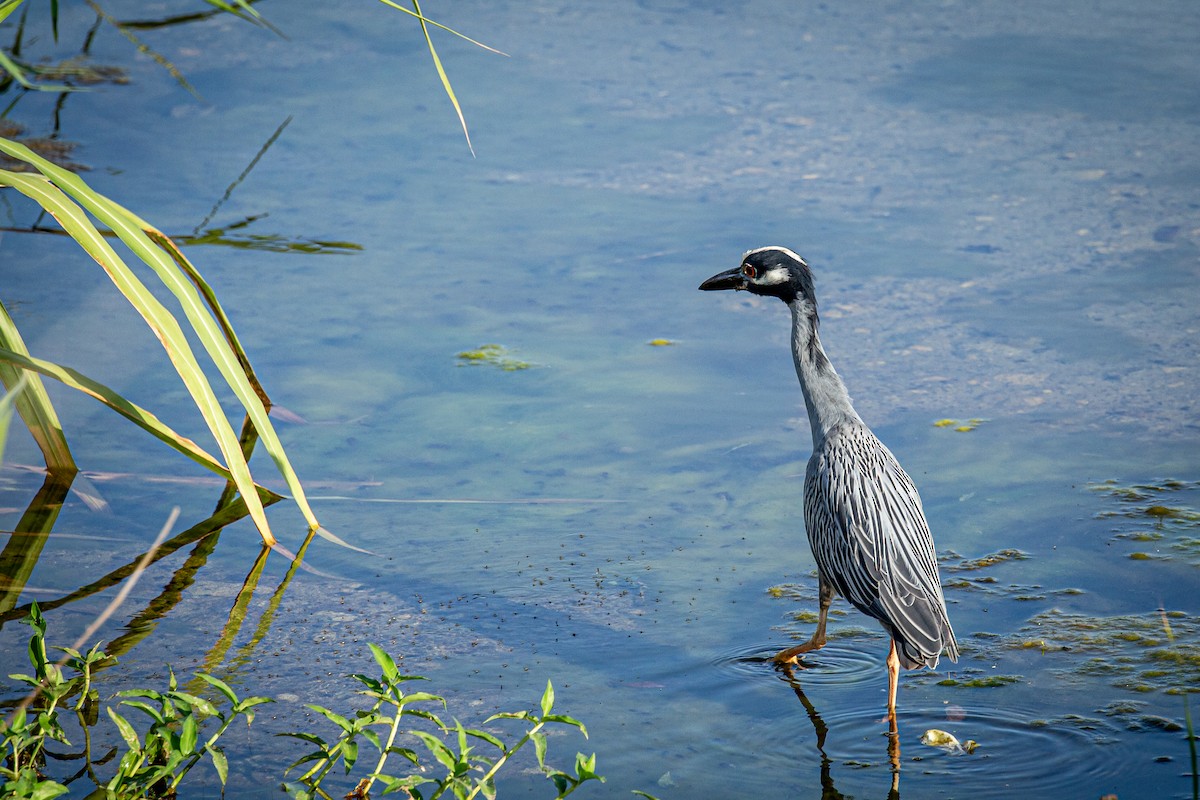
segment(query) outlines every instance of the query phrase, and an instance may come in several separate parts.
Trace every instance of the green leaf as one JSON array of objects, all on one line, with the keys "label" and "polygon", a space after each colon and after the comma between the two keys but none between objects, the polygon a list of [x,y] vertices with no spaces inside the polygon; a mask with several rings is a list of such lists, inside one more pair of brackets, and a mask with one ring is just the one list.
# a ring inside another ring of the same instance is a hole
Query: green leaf
[{"label": "green leaf", "polygon": [[2,461],[15,400],[24,390],[28,383],[29,375],[21,375],[16,382],[0,399],[0,461]]},{"label": "green leaf", "polygon": [[540,706],[543,718],[550,714],[553,707],[554,699],[554,692],[552,684],[548,679],[546,688],[541,700]]},{"label": "green leaf", "polygon": [[578,729],[587,739],[588,735],[585,725],[577,719],[566,715],[554,714],[543,716],[543,722],[552,722],[569,725]]},{"label": "green leaf", "polygon": [[210,745],[205,748],[210,756],[220,779],[222,786],[226,784],[228,776],[228,763],[227,758],[222,749],[214,745]]},{"label": "green leaf", "polygon": [[502,751],[506,749],[503,742],[495,736],[485,731],[474,729],[468,729],[464,732],[471,736],[485,741]]},{"label": "green leaf", "polygon": [[179,691],[172,691],[168,695],[179,703],[189,706],[207,716],[219,716],[219,711],[210,701],[195,695]]},{"label": "green leaf", "polygon": [[106,708],[108,715],[117,726],[119,733],[129,749],[130,753],[141,753],[141,743],[133,727],[110,706]]},{"label": "green leaf", "polygon": [[426,732],[415,730],[408,732],[423,742],[435,759],[452,772],[456,769],[457,759],[452,751],[438,738]]},{"label": "green leaf", "polygon": [[194,675],[204,681],[216,689],[223,695],[236,707],[238,703],[238,698],[230,686],[220,679],[206,673],[198,673]]},{"label": "green leaf", "polygon": [[[31,164],[44,174],[38,175],[0,171],[0,184],[6,184],[41,204],[105,271],[158,337],[212,433],[263,541],[273,546],[275,542],[236,435],[176,319],[125,264],[77,203],[76,199],[112,229],[140,259],[152,267],[175,294],[203,345],[244,405],[249,382],[218,331],[192,287],[172,266],[172,260],[149,239],[129,212],[94,191],[69,170],[57,166],[19,144],[0,138],[0,151]],[[258,409],[246,408],[266,448],[279,464],[278,439],[257,396],[252,397]],[[304,490],[288,480],[297,504],[305,511]],[[305,516],[313,527],[319,527],[310,510]]]},{"label": "green leaf", "polygon": [[395,683],[399,677],[399,671],[392,656],[379,646],[373,643],[367,643],[376,662],[380,667],[382,671],[384,679],[390,683]]},{"label": "green leaf", "polygon": [[158,724],[165,724],[168,718],[162,711],[146,703],[139,701],[125,700],[120,705],[128,706],[139,710],[153,718]]},{"label": "green leaf", "polygon": [[183,718],[181,728],[179,742],[179,749],[185,755],[191,755],[195,750],[199,733],[198,724],[195,715],[189,714]]},{"label": "green leaf", "polygon": [[547,747],[546,735],[540,731],[532,733],[528,735],[534,746],[539,768],[545,769],[545,759]]},{"label": "green leaf", "polygon": [[306,707],[319,713],[347,732],[354,731],[355,725],[348,719],[328,709],[319,706],[306,704]]},{"label": "green leaf", "polygon": [[374,731],[367,729],[361,730],[361,735],[373,744],[377,750],[382,751],[383,747],[378,735]]}]

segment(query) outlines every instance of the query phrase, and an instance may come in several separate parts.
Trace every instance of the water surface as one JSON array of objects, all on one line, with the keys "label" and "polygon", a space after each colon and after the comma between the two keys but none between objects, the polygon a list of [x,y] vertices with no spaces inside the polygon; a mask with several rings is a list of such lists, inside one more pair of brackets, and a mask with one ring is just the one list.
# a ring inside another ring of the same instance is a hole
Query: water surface
[{"label": "water surface", "polygon": [[[624,7],[462,3],[425,12],[510,54],[505,58],[437,37],[478,151],[470,157],[411,19],[372,5],[262,7],[288,39],[227,18],[144,34],[196,85],[199,102],[110,30],[96,38],[94,58],[128,64],[134,84],[68,97],[60,121],[92,183],[171,233],[190,233],[280,123],[294,120],[211,222],[219,226],[267,212],[248,231],[361,244],[355,255],[299,255],[202,246],[188,251],[220,293],[274,401],[305,420],[279,427],[323,523],[376,557],[316,541],[277,604],[270,598],[289,566],[274,554],[232,640],[225,622],[258,548],[249,524],[231,526],[210,555],[178,553],[154,565],[101,636],[129,647],[100,683],[106,693],[206,668],[248,692],[287,696],[231,743],[230,797],[252,797],[296,755],[268,733],[308,724],[302,701],[349,708],[353,688],[341,676],[371,668],[365,642],[380,642],[434,684],[464,721],[532,705],[552,678],[563,710],[586,721],[592,738],[554,737],[550,759],[565,767],[576,749],[599,753],[600,797],[639,788],[661,797],[885,795],[893,784],[884,729],[886,638],[842,603],[829,644],[793,686],[755,659],[810,634],[817,588],[798,503],[810,438],[787,347],[787,312],[777,302],[697,293],[696,285],[753,246],[780,243],[804,253],[816,271],[825,342],[861,413],[917,480],[939,548],[962,660],[902,679],[900,794],[915,797],[1191,796],[1182,691],[1198,685],[1197,423],[1198,33],[1192,4],[1015,6],[746,4],[645,3]],[[55,392],[77,458],[109,505],[101,514],[70,496],[19,603],[52,601],[137,557],[176,504],[186,527],[207,517],[220,487],[86,400]],[[204,434],[153,342],[67,240],[2,233],[3,297],[36,354],[75,366],[126,392],[199,441]],[[5,458],[2,526],[11,530],[40,483],[33,444],[16,435]],[[70,641],[114,593],[113,588],[49,612],[57,642]],[[494,341],[531,366],[516,372],[462,364],[455,354]],[[11,112],[32,133],[47,133],[54,98],[28,95]],[[951,755],[918,744],[928,727],[980,742],[973,756]],[[22,670],[25,627],[5,622],[0,673]],[[284,503],[269,512],[284,545],[300,546],[304,522]],[[503,796],[549,796],[539,777],[515,771],[500,784]],[[34,212],[10,199],[5,225],[29,225]],[[983,420],[967,433],[934,422]]]}]

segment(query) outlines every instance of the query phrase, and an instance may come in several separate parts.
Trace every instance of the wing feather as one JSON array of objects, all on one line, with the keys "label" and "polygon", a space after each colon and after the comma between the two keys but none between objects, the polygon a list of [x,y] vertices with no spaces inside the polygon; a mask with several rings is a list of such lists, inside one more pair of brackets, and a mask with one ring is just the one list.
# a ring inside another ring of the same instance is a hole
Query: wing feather
[{"label": "wing feather", "polygon": [[809,461],[805,483],[805,519],[810,543],[820,571],[834,588],[860,611],[878,620],[895,640],[902,664],[907,668],[936,665],[943,649],[955,661],[959,652],[948,618],[938,575],[934,545],[916,487],[887,448],[866,427],[846,425],[833,430]]}]

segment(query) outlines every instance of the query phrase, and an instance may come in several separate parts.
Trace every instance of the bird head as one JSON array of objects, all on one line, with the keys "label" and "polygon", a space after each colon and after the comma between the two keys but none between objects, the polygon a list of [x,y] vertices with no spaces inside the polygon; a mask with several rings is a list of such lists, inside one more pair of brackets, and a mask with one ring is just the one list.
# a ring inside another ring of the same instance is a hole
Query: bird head
[{"label": "bird head", "polygon": [[744,254],[738,267],[712,276],[699,286],[700,290],[710,291],[731,289],[749,291],[754,294],[776,297],[790,304],[799,297],[816,308],[812,276],[809,266],[799,255],[789,249],[778,246],[769,246],[751,250]]}]

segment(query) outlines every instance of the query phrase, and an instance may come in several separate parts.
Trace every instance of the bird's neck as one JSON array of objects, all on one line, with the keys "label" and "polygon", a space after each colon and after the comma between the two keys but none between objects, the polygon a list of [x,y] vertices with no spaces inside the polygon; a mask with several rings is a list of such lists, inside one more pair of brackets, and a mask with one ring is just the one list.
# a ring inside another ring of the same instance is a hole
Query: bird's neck
[{"label": "bird's neck", "polygon": [[801,301],[795,301],[789,304],[793,318],[793,331],[792,350],[797,374],[801,385],[810,422],[814,451],[820,448],[829,432],[839,425],[850,423],[863,424],[855,410],[843,382],[826,355],[817,333],[817,320],[815,308]]}]

